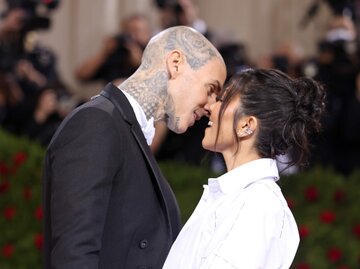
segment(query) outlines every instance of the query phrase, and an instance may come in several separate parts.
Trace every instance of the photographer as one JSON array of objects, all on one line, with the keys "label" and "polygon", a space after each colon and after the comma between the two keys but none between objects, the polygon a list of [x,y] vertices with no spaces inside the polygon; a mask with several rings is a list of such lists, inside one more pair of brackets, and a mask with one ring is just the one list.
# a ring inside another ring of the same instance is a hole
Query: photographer
[{"label": "photographer", "polygon": [[24,94],[18,83],[15,73],[16,65],[22,54],[22,46],[21,42],[22,36],[22,32],[26,15],[25,9],[20,8],[15,8],[9,10],[2,15],[2,20],[0,23],[0,121],[1,125],[10,131],[18,133],[19,131],[19,123],[21,120],[23,113]]},{"label": "photographer", "polygon": [[0,72],[11,72],[14,64],[18,58],[22,51],[21,41],[22,35],[22,30],[24,26],[24,22],[26,15],[26,11],[20,8],[16,8],[9,11],[3,15],[3,19],[0,24]]},{"label": "photographer", "polygon": [[[36,29],[50,29],[50,20],[46,13],[37,14],[37,5],[45,5],[48,11],[56,7],[59,1],[47,1],[47,3],[38,1],[17,0],[19,1],[7,1],[7,9],[3,14],[0,24],[0,121],[1,127],[12,133],[20,135],[25,135],[36,140],[45,146],[49,139],[54,132],[60,118],[64,113],[59,110],[60,97],[64,100],[70,100],[70,93],[63,84],[56,68],[56,57],[52,50],[45,47],[37,41]],[[49,85],[62,85],[64,86],[56,88],[56,94],[52,93],[46,89],[53,88]]]},{"label": "photographer", "polygon": [[357,35],[354,23],[351,18],[341,15],[335,15],[331,21],[327,32],[324,38],[319,45],[319,54],[311,63],[304,66],[305,74],[309,66],[315,66],[315,79],[321,81],[327,88],[327,112],[324,118],[324,130],[321,136],[316,138],[315,143],[316,147],[313,155],[314,163],[319,163],[325,165],[332,165],[336,170],[345,174],[349,174],[354,168],[359,167],[360,133],[359,127],[360,117],[360,102],[356,97],[357,78],[359,70]]},{"label": "photographer", "polygon": [[147,16],[139,14],[134,14],[127,18],[122,23],[122,32],[115,36],[110,37],[105,40],[103,47],[98,53],[83,63],[75,72],[76,78],[82,81],[102,80],[105,82],[113,81],[117,79],[121,79],[126,78],[132,74],[137,69],[140,64],[143,50],[150,39],[152,34]]}]

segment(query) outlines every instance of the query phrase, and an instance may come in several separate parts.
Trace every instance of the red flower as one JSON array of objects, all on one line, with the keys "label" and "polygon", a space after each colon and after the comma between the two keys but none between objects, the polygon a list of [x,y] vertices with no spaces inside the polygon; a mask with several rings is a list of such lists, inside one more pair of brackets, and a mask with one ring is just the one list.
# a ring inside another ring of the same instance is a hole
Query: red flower
[{"label": "red flower", "polygon": [[42,249],[43,243],[43,234],[36,234],[34,238],[34,243],[36,248],[40,250]]},{"label": "red flower", "polygon": [[10,220],[11,220],[15,217],[16,213],[16,208],[12,207],[7,207],[3,212],[3,214],[5,218],[5,219]]},{"label": "red flower", "polygon": [[294,208],[295,204],[294,200],[291,198],[287,197],[286,200],[289,208],[292,209]]},{"label": "red flower", "polygon": [[333,262],[335,262],[339,261],[342,257],[342,253],[340,249],[336,248],[332,248],[328,251],[328,255],[327,255],[329,260]]},{"label": "red flower", "polygon": [[344,200],[345,196],[345,192],[342,190],[341,189],[337,189],[334,194],[333,196],[333,200],[336,202],[342,202]]},{"label": "red flower", "polygon": [[301,263],[299,264],[298,264],[296,268],[299,269],[310,269],[311,268],[310,265],[309,265],[305,263]]},{"label": "red flower", "polygon": [[309,234],[310,233],[309,228],[305,225],[301,225],[299,228],[299,234],[301,238],[306,238]]},{"label": "red flower", "polygon": [[10,244],[5,244],[7,245],[3,246],[2,251],[3,256],[7,258],[9,258],[13,255],[14,251],[14,246]]},{"label": "red flower", "polygon": [[35,213],[35,217],[40,221],[42,220],[43,216],[43,211],[41,206],[40,206],[36,209]]},{"label": "red flower", "polygon": [[27,158],[27,156],[25,152],[19,151],[21,152],[17,152],[13,157],[13,160],[16,166],[19,166],[25,162],[26,162]]},{"label": "red flower", "polygon": [[323,223],[331,223],[335,221],[336,217],[335,213],[329,210],[328,210],[321,212],[320,218]]},{"label": "red flower", "polygon": [[27,187],[24,187],[23,192],[23,196],[25,200],[30,200],[32,196],[32,192],[31,188]]},{"label": "red flower", "polygon": [[354,226],[352,230],[353,234],[359,239],[360,239],[360,224],[358,224]]},{"label": "red flower", "polygon": [[310,186],[305,189],[305,196],[308,201],[313,202],[317,201],[319,197],[319,193],[318,189],[314,186]]},{"label": "red flower", "polygon": [[0,162],[0,175],[4,175],[4,176],[9,174],[10,170],[8,166],[4,163]]},{"label": "red flower", "polygon": [[0,186],[0,194],[2,194],[8,191],[10,187],[10,185],[9,181],[5,181],[1,183]]}]

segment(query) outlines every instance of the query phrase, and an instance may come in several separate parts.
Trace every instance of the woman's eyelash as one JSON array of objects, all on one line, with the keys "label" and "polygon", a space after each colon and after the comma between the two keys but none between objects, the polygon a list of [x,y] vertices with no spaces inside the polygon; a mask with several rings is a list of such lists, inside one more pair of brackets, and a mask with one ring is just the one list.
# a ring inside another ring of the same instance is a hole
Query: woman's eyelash
[{"label": "woman's eyelash", "polygon": [[221,97],[217,96],[216,98],[216,102],[220,102],[218,101],[223,102],[223,99]]}]

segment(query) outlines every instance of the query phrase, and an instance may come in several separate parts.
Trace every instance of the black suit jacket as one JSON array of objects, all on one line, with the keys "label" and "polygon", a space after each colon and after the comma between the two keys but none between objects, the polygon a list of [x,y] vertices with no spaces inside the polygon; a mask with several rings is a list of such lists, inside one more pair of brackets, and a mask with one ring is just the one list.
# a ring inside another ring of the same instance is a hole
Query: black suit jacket
[{"label": "black suit jacket", "polygon": [[131,106],[123,93],[112,84],[108,84],[101,94],[72,112],[63,122],[54,136],[48,148],[45,159],[43,180],[44,228],[44,268],[81,269],[161,268],[169,250],[179,231],[180,225],[178,206],[170,187],[164,179],[147,144]]}]

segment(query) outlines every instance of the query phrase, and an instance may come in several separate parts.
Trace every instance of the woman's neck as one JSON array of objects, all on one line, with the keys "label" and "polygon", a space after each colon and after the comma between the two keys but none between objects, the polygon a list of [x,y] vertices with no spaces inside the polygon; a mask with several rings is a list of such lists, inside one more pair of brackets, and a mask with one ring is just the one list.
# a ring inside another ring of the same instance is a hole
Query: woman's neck
[{"label": "woman's neck", "polygon": [[235,155],[233,151],[222,152],[222,154],[224,158],[227,169],[227,171],[233,170],[235,168],[246,163],[256,160],[261,158],[259,154],[254,150],[253,149],[249,149],[239,148],[238,152]]}]

